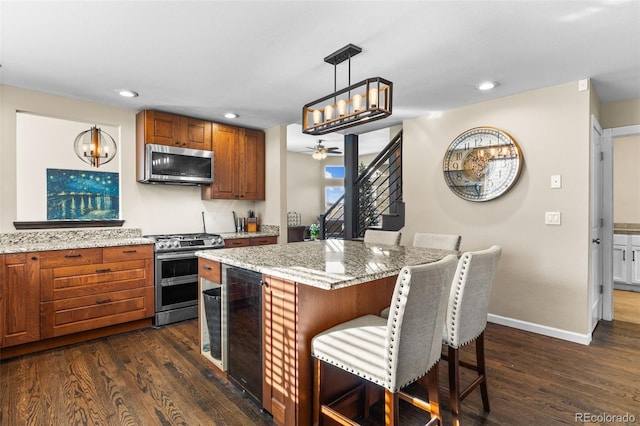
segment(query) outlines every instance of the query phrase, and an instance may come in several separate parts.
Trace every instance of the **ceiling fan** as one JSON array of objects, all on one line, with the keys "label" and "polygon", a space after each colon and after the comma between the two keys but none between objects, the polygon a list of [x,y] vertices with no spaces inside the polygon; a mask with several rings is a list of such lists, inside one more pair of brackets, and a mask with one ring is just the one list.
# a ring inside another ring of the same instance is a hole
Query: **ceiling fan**
[{"label": "ceiling fan", "polygon": [[318,140],[318,144],[313,147],[306,147],[313,151],[312,157],[317,160],[321,160],[326,158],[328,154],[342,154],[339,147],[332,147],[328,148],[322,145],[323,140]]}]

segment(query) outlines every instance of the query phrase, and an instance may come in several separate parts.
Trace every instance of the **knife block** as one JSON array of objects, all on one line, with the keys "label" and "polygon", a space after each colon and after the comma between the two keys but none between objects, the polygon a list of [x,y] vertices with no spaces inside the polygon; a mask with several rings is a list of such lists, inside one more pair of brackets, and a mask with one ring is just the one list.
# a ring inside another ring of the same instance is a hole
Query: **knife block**
[{"label": "knife block", "polygon": [[250,218],[246,218],[246,231],[249,232],[257,232],[258,222],[258,218],[256,217],[248,217]]}]

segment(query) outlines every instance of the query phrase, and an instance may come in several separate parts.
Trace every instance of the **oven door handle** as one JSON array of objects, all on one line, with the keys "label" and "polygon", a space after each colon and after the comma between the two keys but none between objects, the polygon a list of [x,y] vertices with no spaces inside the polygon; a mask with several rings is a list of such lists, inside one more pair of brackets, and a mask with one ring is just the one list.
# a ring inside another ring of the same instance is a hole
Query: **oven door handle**
[{"label": "oven door handle", "polygon": [[168,287],[187,284],[196,283],[198,282],[198,275],[188,275],[184,276],[176,277],[161,280],[158,284],[162,287]]},{"label": "oven door handle", "polygon": [[174,252],[170,253],[160,253],[156,255],[156,259],[159,260],[168,260],[177,259],[192,258],[196,258],[196,257],[193,251],[189,251],[189,252],[178,253]]}]

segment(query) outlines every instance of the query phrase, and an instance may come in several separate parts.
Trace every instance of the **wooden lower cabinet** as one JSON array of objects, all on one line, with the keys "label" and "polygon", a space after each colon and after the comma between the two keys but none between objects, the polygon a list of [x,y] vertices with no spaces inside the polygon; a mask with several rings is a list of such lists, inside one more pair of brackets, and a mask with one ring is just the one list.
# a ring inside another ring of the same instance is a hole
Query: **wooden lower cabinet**
[{"label": "wooden lower cabinet", "polygon": [[145,320],[150,326],[154,311],[154,258],[153,245],[135,245],[114,247],[48,251],[22,254],[7,254],[3,255],[0,299],[2,310],[2,347],[29,344],[13,353],[20,354],[61,345],[54,338],[81,333],[91,333],[98,329],[103,336],[109,327],[122,330],[127,328],[127,323],[133,324]]},{"label": "wooden lower cabinet", "polygon": [[27,253],[10,254],[0,255],[0,347],[8,347],[40,340],[40,320],[39,316],[40,292],[38,270],[39,272],[39,258],[37,254]]},{"label": "wooden lower cabinet", "polygon": [[[263,407],[273,415],[274,423],[278,425],[308,425],[312,423],[312,391],[313,381],[311,349],[311,340],[317,334],[338,324],[366,314],[376,314],[389,305],[396,280],[394,276],[334,290],[326,290],[265,275],[263,289]],[[359,379],[340,370],[329,366],[323,369],[323,386],[322,401],[332,401],[356,385]]]},{"label": "wooden lower cabinet", "polygon": [[262,237],[251,237],[243,238],[225,239],[225,248],[242,247],[264,245],[273,244],[277,243],[277,236],[264,236]]},{"label": "wooden lower cabinet", "polygon": [[154,316],[153,259],[153,248],[149,246],[126,246],[101,249],[101,263],[77,264],[81,257],[71,258],[64,262],[65,251],[47,252],[49,259],[57,259],[53,268],[40,268],[41,302],[41,338],[48,338],[74,333]]}]

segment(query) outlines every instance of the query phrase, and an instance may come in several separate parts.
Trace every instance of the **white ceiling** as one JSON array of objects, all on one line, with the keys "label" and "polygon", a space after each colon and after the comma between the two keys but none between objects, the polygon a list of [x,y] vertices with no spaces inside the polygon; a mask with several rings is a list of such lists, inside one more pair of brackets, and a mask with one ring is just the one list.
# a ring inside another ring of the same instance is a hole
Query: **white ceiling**
[{"label": "white ceiling", "polygon": [[[298,124],[289,131],[288,144],[291,151],[303,151],[320,139],[299,133],[302,105],[334,91],[334,68],[322,59],[350,42],[362,48],[362,52],[351,60],[351,82],[378,76],[394,82],[393,116],[349,131],[360,134],[401,123],[406,119],[589,77],[603,103],[640,97],[640,0],[560,1],[292,1],[0,1],[0,83],[133,110],[155,109],[261,129],[281,124]],[[346,62],[337,66],[338,89],[347,86],[348,66]],[[497,80],[500,85],[488,94],[474,89],[483,80]],[[117,95],[116,90],[124,88],[139,91],[140,97],[128,100]],[[341,135],[325,135],[326,146],[341,146]],[[229,110],[241,115],[232,121],[222,117]]]}]

